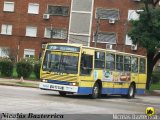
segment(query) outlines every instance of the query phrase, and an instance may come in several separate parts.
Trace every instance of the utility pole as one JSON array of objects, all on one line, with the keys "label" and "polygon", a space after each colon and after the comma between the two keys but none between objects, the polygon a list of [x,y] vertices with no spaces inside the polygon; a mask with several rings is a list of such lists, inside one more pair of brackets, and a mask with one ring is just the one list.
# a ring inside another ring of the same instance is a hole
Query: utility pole
[{"label": "utility pole", "polygon": [[94,35],[94,43],[95,41],[94,47],[98,46],[97,45],[98,36],[100,24],[100,16],[98,14],[98,18],[96,20],[96,31]]},{"label": "utility pole", "polygon": [[51,40],[53,37],[53,28],[51,23],[51,25],[50,36]]}]

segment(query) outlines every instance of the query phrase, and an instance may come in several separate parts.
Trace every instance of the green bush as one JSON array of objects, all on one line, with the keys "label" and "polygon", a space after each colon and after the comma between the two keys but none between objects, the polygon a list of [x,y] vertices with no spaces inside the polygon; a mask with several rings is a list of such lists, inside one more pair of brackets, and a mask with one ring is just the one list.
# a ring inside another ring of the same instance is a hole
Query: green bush
[{"label": "green bush", "polygon": [[23,60],[23,61],[18,62],[16,66],[16,70],[19,78],[20,77],[22,76],[24,78],[28,78],[32,72],[33,68],[31,63],[27,61]]},{"label": "green bush", "polygon": [[3,60],[0,62],[1,66],[0,64],[1,68],[1,75],[9,77],[12,76],[13,70],[13,65],[12,61],[8,60]]},{"label": "green bush", "polygon": [[34,68],[34,72],[36,76],[36,78],[40,79],[40,65],[41,67],[40,62],[36,62],[38,63],[35,63]]},{"label": "green bush", "polygon": [[20,60],[24,62],[29,62],[30,64],[34,66],[34,65],[36,62],[35,58],[32,58],[28,57]]}]

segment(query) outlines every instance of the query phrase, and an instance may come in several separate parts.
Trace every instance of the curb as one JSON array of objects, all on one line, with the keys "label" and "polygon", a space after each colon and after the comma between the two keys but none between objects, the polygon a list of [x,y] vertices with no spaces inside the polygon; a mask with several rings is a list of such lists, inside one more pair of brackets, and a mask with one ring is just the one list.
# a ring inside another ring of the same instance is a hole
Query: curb
[{"label": "curb", "polygon": [[10,86],[21,87],[34,88],[38,88],[38,85],[37,87],[33,86],[24,86],[12,84],[2,83],[0,83],[0,85],[5,86]]}]

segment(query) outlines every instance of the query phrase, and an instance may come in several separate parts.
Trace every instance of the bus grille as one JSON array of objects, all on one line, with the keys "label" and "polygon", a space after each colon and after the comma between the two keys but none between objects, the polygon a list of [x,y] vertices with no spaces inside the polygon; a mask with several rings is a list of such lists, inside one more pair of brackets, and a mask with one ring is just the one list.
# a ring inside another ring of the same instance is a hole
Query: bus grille
[{"label": "bus grille", "polygon": [[49,74],[42,74],[41,78],[43,79],[54,80],[64,81],[73,82],[77,81],[77,76],[61,75],[57,75]]}]

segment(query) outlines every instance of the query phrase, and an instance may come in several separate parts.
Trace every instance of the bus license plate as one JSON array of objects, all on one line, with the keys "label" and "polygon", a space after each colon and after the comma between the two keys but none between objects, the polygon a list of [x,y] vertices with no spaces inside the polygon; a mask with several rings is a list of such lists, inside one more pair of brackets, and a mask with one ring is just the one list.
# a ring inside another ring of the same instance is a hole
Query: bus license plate
[{"label": "bus license plate", "polygon": [[64,90],[64,87],[62,86],[54,85],[50,85],[50,89],[59,90]]}]

